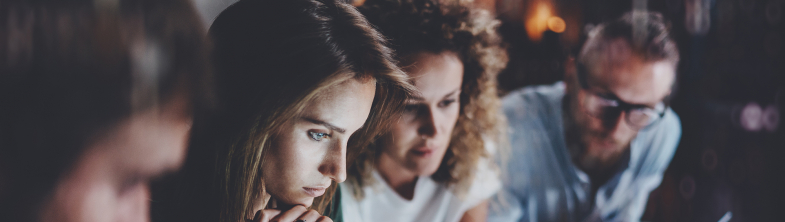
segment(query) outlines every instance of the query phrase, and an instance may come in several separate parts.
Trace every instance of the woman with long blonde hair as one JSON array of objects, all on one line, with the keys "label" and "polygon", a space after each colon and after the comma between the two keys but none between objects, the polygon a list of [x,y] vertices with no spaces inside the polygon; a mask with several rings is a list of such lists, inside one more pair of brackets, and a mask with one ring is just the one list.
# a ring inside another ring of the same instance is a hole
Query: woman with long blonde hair
[{"label": "woman with long blonde hair", "polygon": [[506,146],[503,134],[504,122],[496,89],[496,75],[506,66],[507,58],[501,39],[495,31],[500,22],[492,18],[488,11],[472,8],[467,1],[405,0],[369,0],[359,9],[378,30],[389,39],[401,63],[419,93],[407,102],[403,117],[394,124],[391,131],[373,142],[371,146],[350,164],[348,182],[341,185],[341,207],[345,221],[484,221],[487,214],[488,200],[501,186],[493,159],[496,150]]},{"label": "woman with long blonde hair", "polygon": [[337,184],[346,179],[346,157],[367,146],[394,116],[399,116],[405,100],[413,89],[405,80],[405,75],[395,64],[382,36],[374,30],[353,6],[333,0],[242,0],[222,12],[216,19],[209,32],[214,41],[214,57],[216,70],[218,111],[197,116],[192,134],[191,149],[183,173],[179,176],[174,200],[158,211],[166,221],[210,221],[235,222],[247,220],[260,221],[331,221],[324,215]]}]

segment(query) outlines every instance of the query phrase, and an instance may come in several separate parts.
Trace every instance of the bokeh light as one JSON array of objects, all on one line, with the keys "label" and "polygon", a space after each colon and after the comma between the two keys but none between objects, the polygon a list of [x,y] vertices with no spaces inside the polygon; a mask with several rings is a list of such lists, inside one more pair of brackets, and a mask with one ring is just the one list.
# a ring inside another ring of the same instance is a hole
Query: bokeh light
[{"label": "bokeh light", "polygon": [[679,190],[682,196],[685,200],[690,200],[694,196],[696,189],[696,184],[694,179],[691,175],[687,175],[682,178],[682,179],[679,184]]},{"label": "bokeh light", "polygon": [[732,212],[729,211],[727,212],[722,216],[718,222],[729,222],[732,218]]},{"label": "bokeh light", "polygon": [[779,122],[780,120],[779,111],[777,107],[773,105],[769,105],[762,111],[761,122],[763,126],[767,131],[771,132],[775,132],[778,128]]},{"label": "bokeh light", "polygon": [[529,37],[532,41],[538,41],[542,38],[543,32],[547,30],[548,26],[548,21],[552,16],[552,7],[549,2],[543,1],[532,1],[531,5],[532,9],[529,11],[529,15],[525,23],[527,33]]},{"label": "bokeh light", "polygon": [[561,33],[565,31],[566,27],[566,23],[565,22],[562,18],[555,16],[548,18],[547,23],[548,29],[552,31],[557,33]]},{"label": "bokeh light", "polygon": [[740,124],[745,130],[753,132],[760,130],[763,126],[761,121],[762,113],[763,112],[761,106],[754,102],[749,103],[742,109],[740,117]]}]

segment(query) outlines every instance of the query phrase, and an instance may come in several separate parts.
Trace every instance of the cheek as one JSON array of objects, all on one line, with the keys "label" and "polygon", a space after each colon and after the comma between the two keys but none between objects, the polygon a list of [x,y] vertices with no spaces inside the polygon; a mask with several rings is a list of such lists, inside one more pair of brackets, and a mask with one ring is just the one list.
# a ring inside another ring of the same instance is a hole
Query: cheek
[{"label": "cheek", "polygon": [[90,181],[84,181],[79,184],[68,184],[61,190],[64,195],[57,198],[54,203],[54,207],[57,217],[61,217],[67,221],[109,221],[116,212],[117,200],[115,191],[109,183],[105,183]]},{"label": "cheek", "polygon": [[576,115],[581,115],[579,120],[581,120],[577,122],[582,125],[585,129],[590,131],[593,132],[600,132],[604,130],[604,128],[603,124],[601,120],[587,115],[584,113],[579,113]]},{"label": "cheek", "polygon": [[450,132],[451,132],[457,122],[458,119],[460,114],[460,105],[455,104],[457,105],[452,106],[448,109],[446,110],[445,114],[445,118],[444,123],[445,121],[445,127],[448,127]]},{"label": "cheek", "polygon": [[[599,119],[589,116],[585,111],[582,103],[573,99],[571,102],[571,109],[570,109],[573,120],[578,129],[585,132],[586,131],[590,132],[597,131],[601,130],[602,126],[602,122]],[[571,98],[583,98],[583,94],[580,93],[575,96]]]},{"label": "cheek", "polygon": [[140,184],[122,194],[118,199],[118,203],[116,208],[117,212],[115,215],[115,221],[120,222],[138,222],[147,221],[147,218],[149,206],[148,200],[150,199],[149,189],[147,184]]},{"label": "cheek", "polygon": [[422,118],[421,117],[414,113],[405,113],[404,115],[393,124],[392,123],[392,128],[391,133],[392,133],[399,137],[403,135],[403,133],[415,130],[421,126],[418,122],[418,118]]},{"label": "cheek", "polygon": [[[304,136],[300,137],[296,136],[284,136],[281,140],[271,147],[272,150],[268,153],[264,166],[265,177],[275,179],[265,179],[268,189],[287,189],[291,187],[299,187],[298,184],[315,174],[319,173],[318,166],[324,154],[323,149]],[[276,192],[271,190],[270,192]]]},{"label": "cheek", "polygon": [[113,168],[106,165],[105,156],[88,154],[83,160],[79,162],[72,173],[67,176],[58,185],[52,199],[43,212],[44,221],[112,221],[117,218],[118,208],[121,201],[118,195],[118,191],[117,182],[113,182],[111,178],[116,178],[104,170]]},{"label": "cheek", "polygon": [[417,132],[419,126],[416,121],[406,121],[402,119],[398,123],[394,124],[388,135],[384,136],[384,142],[387,146],[386,150],[394,152],[405,152],[409,145],[417,141],[418,141],[419,136]]}]

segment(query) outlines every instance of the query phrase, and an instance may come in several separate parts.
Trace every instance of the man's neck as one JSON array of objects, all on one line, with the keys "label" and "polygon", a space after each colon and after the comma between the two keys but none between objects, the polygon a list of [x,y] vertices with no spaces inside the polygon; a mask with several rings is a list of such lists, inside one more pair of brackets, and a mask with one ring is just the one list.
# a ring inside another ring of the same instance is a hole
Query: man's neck
[{"label": "man's neck", "polygon": [[399,164],[384,153],[381,154],[376,167],[381,176],[390,187],[404,199],[411,200],[414,194],[414,189],[419,175],[417,175]]},{"label": "man's neck", "polygon": [[592,190],[592,195],[596,194],[597,190],[615,176],[623,165],[625,162],[620,160],[629,158],[622,158],[630,155],[629,149],[625,149],[624,151],[620,153],[613,159],[598,165],[596,165],[592,168],[584,166],[587,164],[578,165],[580,169],[584,171],[588,175],[591,182]]}]

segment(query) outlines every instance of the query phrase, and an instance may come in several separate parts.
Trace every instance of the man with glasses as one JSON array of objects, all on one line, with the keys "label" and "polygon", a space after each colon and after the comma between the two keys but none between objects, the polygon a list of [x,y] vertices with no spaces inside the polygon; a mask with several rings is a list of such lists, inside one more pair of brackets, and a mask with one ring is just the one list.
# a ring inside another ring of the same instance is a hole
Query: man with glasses
[{"label": "man with glasses", "polygon": [[491,220],[506,221],[638,221],[642,215],[650,192],[658,186],[677,146],[681,133],[679,117],[669,108],[668,102],[676,79],[676,68],[679,58],[677,46],[670,37],[660,13],[632,12],[617,20],[601,24],[592,30],[576,59],[568,59],[564,81],[553,85],[528,87],[513,92],[504,98],[503,104],[511,129],[512,154],[505,167],[505,190],[502,195],[507,210],[491,209]]}]

